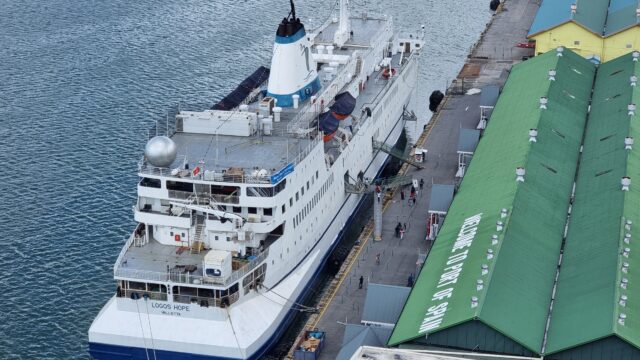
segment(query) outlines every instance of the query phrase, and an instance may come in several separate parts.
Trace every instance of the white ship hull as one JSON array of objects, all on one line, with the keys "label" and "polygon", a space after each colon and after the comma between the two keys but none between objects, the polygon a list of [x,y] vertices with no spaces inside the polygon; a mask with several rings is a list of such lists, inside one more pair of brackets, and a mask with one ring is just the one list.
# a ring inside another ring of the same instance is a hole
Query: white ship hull
[{"label": "white ship hull", "polygon": [[[301,77],[287,82],[297,91],[292,95],[279,95],[284,103],[309,97],[296,116],[279,125],[279,118],[267,119],[275,134],[263,129],[265,138],[257,137],[255,132],[257,107],[215,112],[181,113],[176,121],[176,133],[161,143],[177,145],[185,160],[182,164],[174,158],[156,168],[141,168],[135,217],[139,224],[116,261],[113,274],[118,283],[117,291],[96,317],[89,331],[89,350],[94,359],[256,359],[262,357],[277,343],[296,313],[304,307],[298,303],[306,296],[335,246],[339,243],[365,198],[360,191],[368,179],[376,178],[390,156],[374,148],[375,143],[395,145],[403,129],[403,115],[414,93],[418,72],[418,49],[425,44],[415,36],[396,38],[392,32],[392,21],[388,18],[353,18],[357,36],[341,20],[340,25],[331,21],[314,38],[316,53],[306,53],[298,69],[315,69],[310,56],[325,62],[316,76],[323,90],[312,96],[316,90]],[[303,28],[293,13],[292,20],[283,20],[275,41],[283,48],[310,48]],[[347,115],[324,108],[343,94],[352,95]],[[350,39],[352,49],[323,53],[323,44]],[[281,68],[281,74],[288,74],[285,63],[296,56],[290,55],[272,63],[272,68]],[[219,160],[225,161],[223,170],[208,168],[209,173],[199,173],[201,164],[220,166]],[[257,169],[254,175],[238,174],[237,169]],[[271,108],[264,109],[261,100],[259,110],[271,113]],[[208,150],[215,141],[215,156]],[[219,148],[224,152],[225,159],[218,158]],[[269,173],[277,165],[284,170]],[[275,89],[277,84],[270,79],[270,88]],[[330,37],[328,29],[336,33],[336,38]],[[345,1],[341,1],[341,13],[345,8]],[[341,122],[349,116],[354,120]]]}]

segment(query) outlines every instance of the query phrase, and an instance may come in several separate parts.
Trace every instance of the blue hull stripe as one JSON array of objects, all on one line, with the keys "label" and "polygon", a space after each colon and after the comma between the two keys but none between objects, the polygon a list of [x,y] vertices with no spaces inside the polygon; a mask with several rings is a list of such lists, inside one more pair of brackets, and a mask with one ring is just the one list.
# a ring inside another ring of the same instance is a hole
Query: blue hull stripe
[{"label": "blue hull stripe", "polygon": [[[97,360],[116,360],[120,359],[143,360],[238,360],[235,358],[219,357],[206,355],[160,350],[155,350],[155,357],[153,350],[134,347],[130,347],[89,342],[89,351],[92,357]],[[330,255],[338,244],[342,241],[346,230],[353,221],[355,216],[364,204],[365,197],[362,197],[356,207],[339,233],[336,239],[324,256],[321,263],[316,269],[313,275],[295,302],[298,303],[305,298],[327,261]],[[290,309],[274,333],[265,344],[248,359],[260,359],[277,343],[284,332],[288,327],[296,314],[296,310]],[[304,261],[317,245],[321,241],[319,240],[307,254],[289,273],[293,271]],[[387,158],[376,174],[376,178],[380,175],[389,160],[389,156]],[[397,125],[401,118],[400,118],[388,136],[390,136]],[[327,228],[319,239],[322,239],[328,228]],[[332,220],[333,222],[340,211],[338,211]],[[340,210],[347,204],[345,200]],[[348,199],[352,194],[347,197]]]}]

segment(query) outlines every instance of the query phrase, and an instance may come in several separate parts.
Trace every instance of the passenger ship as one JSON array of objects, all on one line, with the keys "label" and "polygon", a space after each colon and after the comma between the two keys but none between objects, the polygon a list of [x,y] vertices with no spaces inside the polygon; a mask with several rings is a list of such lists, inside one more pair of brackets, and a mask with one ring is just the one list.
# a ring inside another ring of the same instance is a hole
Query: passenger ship
[{"label": "passenger ship", "polygon": [[299,304],[363,200],[369,179],[376,179],[388,156],[378,144],[395,144],[402,132],[407,107],[416,87],[419,55],[424,44],[424,27],[406,35],[394,34],[392,17],[368,15],[350,16],[347,0],[339,0],[338,11],[314,32],[306,32],[291,1],[291,13],[278,25],[270,68],[261,67],[230,94],[207,111],[179,111],[167,136],[155,136],[148,141],[138,172],[140,179],[134,217],[138,224],[121,251],[113,268],[117,291],[97,315],[89,330],[89,351],[94,359],[256,359],[263,356],[278,340],[296,312],[306,308]]}]

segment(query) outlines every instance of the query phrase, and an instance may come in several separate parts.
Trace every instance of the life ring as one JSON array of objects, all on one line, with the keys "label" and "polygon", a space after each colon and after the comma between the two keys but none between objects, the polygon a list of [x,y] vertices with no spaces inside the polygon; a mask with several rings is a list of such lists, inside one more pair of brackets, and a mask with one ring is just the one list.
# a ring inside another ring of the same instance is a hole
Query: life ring
[{"label": "life ring", "polygon": [[394,76],[396,73],[396,69],[390,68],[388,67],[383,70],[382,75],[385,78],[389,78],[390,76]]}]

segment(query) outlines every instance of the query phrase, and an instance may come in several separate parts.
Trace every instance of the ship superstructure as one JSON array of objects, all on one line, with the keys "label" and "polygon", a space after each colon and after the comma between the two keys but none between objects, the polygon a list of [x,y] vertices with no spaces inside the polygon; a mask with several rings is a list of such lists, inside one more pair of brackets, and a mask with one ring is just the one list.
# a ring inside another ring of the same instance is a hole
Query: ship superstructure
[{"label": "ship superstructure", "polygon": [[167,136],[155,136],[148,141],[139,169],[138,199],[133,211],[138,224],[113,265],[117,291],[100,312],[89,330],[90,352],[95,359],[129,358],[140,359],[222,359],[259,358],[278,340],[295,311],[304,310],[297,302],[304,295],[362,201],[362,187],[377,176],[388,156],[376,150],[373,142],[394,145],[403,129],[403,115],[415,89],[418,71],[418,56],[424,44],[421,31],[404,36],[393,34],[393,20],[386,16],[349,16],[347,0],[340,0],[339,12],[313,32],[307,33],[291,1],[291,12],[278,26],[270,70],[263,66],[209,111],[180,111]]}]

